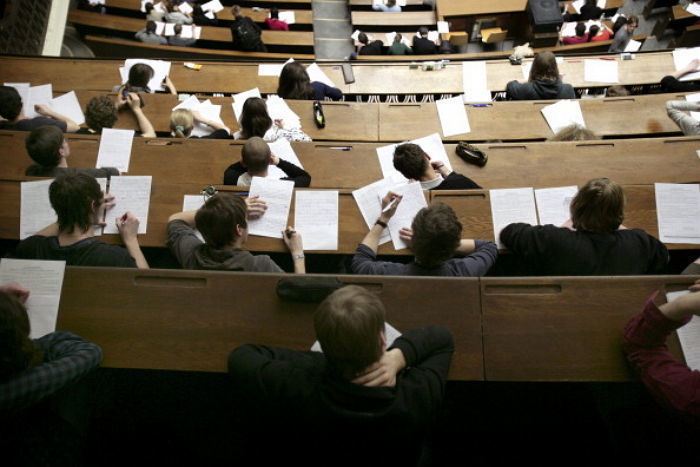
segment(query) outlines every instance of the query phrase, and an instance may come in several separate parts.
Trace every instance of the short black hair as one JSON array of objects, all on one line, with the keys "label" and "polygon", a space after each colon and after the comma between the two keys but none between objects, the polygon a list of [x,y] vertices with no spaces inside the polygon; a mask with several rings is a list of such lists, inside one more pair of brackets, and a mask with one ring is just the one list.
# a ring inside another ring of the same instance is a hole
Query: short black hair
[{"label": "short black hair", "polygon": [[155,33],[157,29],[157,26],[155,22],[151,20],[148,20],[146,24],[146,31],[149,33]]},{"label": "short black hair", "polygon": [[586,31],[586,26],[584,23],[580,22],[576,24],[575,29],[576,36],[580,36],[579,37],[584,35]]},{"label": "short black hair", "polygon": [[14,87],[8,86],[0,86],[0,117],[4,118],[10,121],[15,120],[22,111],[22,99],[18,92]]},{"label": "short black hair", "polygon": [[273,19],[279,19],[279,11],[277,7],[272,7],[270,10],[270,17]]},{"label": "short black hair", "polygon": [[423,26],[421,26],[418,31],[421,37],[422,36],[427,36],[429,33],[429,31],[427,27]]},{"label": "short black hair", "polygon": [[367,44],[368,42],[368,37],[365,32],[360,32],[360,34],[358,36],[358,41],[363,44]]},{"label": "short black hair", "polygon": [[423,174],[425,170],[427,162],[426,154],[419,145],[411,143],[405,143],[396,147],[394,152],[393,163],[394,167],[405,177],[409,179],[419,180]]},{"label": "short black hair", "polygon": [[51,205],[57,214],[59,232],[72,233],[76,227],[84,231],[88,230],[93,225],[95,209],[101,205],[103,196],[100,186],[94,177],[81,173],[69,173],[58,176],[51,184],[49,188],[49,197]]},{"label": "short black hair", "polygon": [[64,140],[64,134],[58,127],[51,125],[46,125],[33,129],[27,136],[25,140],[25,146],[28,154],[36,163],[43,167],[49,168],[56,167],[60,161],[60,156],[59,152]]},{"label": "short black hair", "polygon": [[128,84],[132,87],[137,87],[141,88],[146,89],[148,88],[148,84],[154,74],[154,70],[150,65],[142,63],[137,63],[132,66],[129,71]]}]

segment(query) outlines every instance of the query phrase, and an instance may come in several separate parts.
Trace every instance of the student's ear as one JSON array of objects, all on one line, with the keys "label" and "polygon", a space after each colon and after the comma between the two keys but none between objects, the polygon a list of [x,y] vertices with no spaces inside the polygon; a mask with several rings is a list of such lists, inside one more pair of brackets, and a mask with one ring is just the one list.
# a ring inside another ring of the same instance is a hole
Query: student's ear
[{"label": "student's ear", "polygon": [[239,224],[236,224],[236,235],[237,237],[241,237],[243,234],[245,230],[246,229]]}]

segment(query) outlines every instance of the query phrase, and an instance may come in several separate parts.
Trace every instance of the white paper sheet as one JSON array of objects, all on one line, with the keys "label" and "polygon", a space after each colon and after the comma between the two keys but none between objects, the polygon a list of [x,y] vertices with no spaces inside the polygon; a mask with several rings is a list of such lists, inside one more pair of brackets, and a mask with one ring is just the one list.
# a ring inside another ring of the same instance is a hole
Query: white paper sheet
[{"label": "white paper sheet", "polygon": [[492,100],[491,93],[488,87],[485,61],[464,61],[462,64],[462,78],[464,94],[463,99],[464,103],[481,102],[489,102]]},{"label": "white paper sheet", "polygon": [[462,95],[447,99],[443,99],[436,101],[436,106],[442,129],[443,136],[447,137],[471,132],[464,103]]},{"label": "white paper sheet", "polygon": [[51,100],[49,105],[51,109],[59,114],[69,118],[79,125],[85,123],[85,119],[84,114],[80,106],[80,104],[74,91],[70,91],[70,92],[54,98]]},{"label": "white paper sheet", "polygon": [[232,104],[235,117],[240,123],[240,117],[242,110],[243,106],[248,98],[255,97],[260,98],[262,97],[260,93],[259,88],[256,88],[232,95],[233,100],[233,104]]},{"label": "white paper sheet", "polygon": [[529,77],[533,62],[525,62],[521,64],[521,69],[523,76],[524,80],[529,81]]},{"label": "white paper sheet", "polygon": [[187,2],[181,2],[177,7],[179,11],[186,15],[192,13],[193,9]]},{"label": "white paper sheet", "polygon": [[104,231],[105,234],[117,234],[118,230],[116,226],[115,220],[123,215],[127,212],[132,212],[139,221],[138,234],[147,234],[147,229],[150,200],[152,176],[122,176],[110,178],[110,184],[109,193],[114,195],[115,206],[107,212],[105,221],[106,225]]},{"label": "white paper sheet", "polygon": [[224,7],[219,0],[212,0],[210,1],[205,3],[201,6],[203,11],[210,11],[216,13],[223,10],[225,8]]},{"label": "white paper sheet", "polygon": [[[384,330],[386,341],[386,347],[387,349],[391,347],[396,339],[402,335],[398,330],[388,323],[385,322],[385,326]],[[315,341],[310,350],[317,352],[323,352],[319,341]]]},{"label": "white paper sheet", "polygon": [[700,4],[696,3],[689,3],[686,7],[686,11],[696,16],[700,16]]},{"label": "white paper sheet", "polygon": [[[371,229],[375,222],[379,217],[381,213],[381,204],[379,200],[379,195],[387,192],[390,187],[396,184],[396,181],[391,179],[382,179],[353,191],[352,194],[363,218],[368,228]],[[380,238],[379,245],[383,244],[391,240],[388,230],[385,229]]]},{"label": "white paper sheet", "polygon": [[167,8],[166,7],[162,1],[157,3],[154,6],[154,10],[167,14],[168,12]]},{"label": "white paper sheet", "polygon": [[57,217],[50,203],[48,190],[53,179],[45,180],[21,182],[20,232],[19,233],[19,238],[24,239],[36,233],[51,224],[57,221]]},{"label": "white paper sheet", "polygon": [[266,103],[268,113],[272,120],[282,120],[284,128],[290,130],[297,129],[301,129],[301,121],[298,115],[292,111],[283,98],[275,95],[272,95],[267,98]]},{"label": "white paper sheet", "polygon": [[541,111],[553,133],[557,133],[561,129],[572,124],[578,124],[585,127],[585,124],[579,102],[575,100],[561,100],[554,104],[549,105],[542,108]]},{"label": "white paper sheet", "polygon": [[[158,21],[155,21],[156,27],[156,31],[154,32],[158,35],[164,35],[165,27],[166,23]],[[122,84],[126,82],[127,78],[123,76],[122,80],[123,78]]]},{"label": "white paper sheet", "polygon": [[572,2],[572,6],[575,10],[577,14],[580,14],[580,10],[583,5],[584,7],[585,1],[586,0],[576,0]]},{"label": "white paper sheet", "polygon": [[[204,205],[205,201],[204,196],[201,194],[197,195],[184,195],[183,200],[183,204],[182,211],[195,211],[200,209]],[[197,238],[201,240],[204,244],[205,241],[200,231],[196,229],[194,231]]]},{"label": "white paper sheet", "polygon": [[[692,94],[689,94],[685,96],[687,101],[689,102],[693,102],[700,103],[700,93],[696,93]],[[700,112],[697,112],[691,111],[690,114],[695,119],[700,121]]]},{"label": "white paper sheet", "polygon": [[551,224],[556,226],[560,226],[570,219],[570,203],[576,195],[578,191],[578,186],[567,186],[563,187],[558,187],[539,189],[534,190],[536,201],[539,220],[539,225],[544,225]]},{"label": "white paper sheet", "polygon": [[25,304],[30,322],[30,338],[36,339],[55,331],[66,261],[23,260],[19,259],[1,259],[0,264],[0,284],[5,284],[14,281],[31,292]]},{"label": "white paper sheet", "polygon": [[[187,109],[198,112],[202,118],[208,121],[213,121],[219,123],[220,125],[224,125],[220,115],[221,109],[221,105],[213,105],[209,99],[200,103],[195,96],[191,96],[173,109]],[[208,125],[199,122],[195,122],[191,134],[192,136],[201,137],[207,136],[214,132],[214,129]]]},{"label": "white paper sheet", "polygon": [[[158,90],[164,90],[162,83],[164,79],[168,76],[171,68],[171,62],[169,61],[144,59],[126,59],[124,63],[125,73],[126,77],[128,77],[129,70],[134,65],[138,63],[143,63],[151,66],[154,71],[154,75],[148,84],[148,85],[152,93]],[[126,79],[122,82],[125,83]]]},{"label": "white paper sheet", "polygon": [[359,30],[355,30],[350,36],[353,41],[357,42],[359,37],[359,34],[362,32]]},{"label": "white paper sheet", "polygon": [[537,217],[533,189],[532,187],[524,188],[502,189],[490,190],[490,199],[495,238],[499,248],[504,248],[503,244],[500,240],[500,233],[506,226],[512,223],[519,222],[527,223],[533,225],[537,225]]},{"label": "white paper sheet", "polygon": [[190,25],[182,25],[181,37],[183,38],[192,39],[190,38],[199,39],[201,34],[201,27],[194,26]]},{"label": "white paper sheet", "polygon": [[338,231],[339,215],[338,211],[339,197],[339,191],[297,190],[295,196],[295,220],[294,229],[302,235],[304,251],[319,250],[337,251],[338,247]]},{"label": "white paper sheet", "polygon": [[[693,48],[677,48],[673,51],[673,55],[675,70],[677,71],[688,66],[691,61],[695,59],[700,59],[700,47],[695,47]],[[687,81],[700,79],[700,71],[688,73],[678,79],[681,81]]]},{"label": "white paper sheet", "polygon": [[289,63],[294,62],[294,58],[289,58],[287,61],[281,64],[259,64],[258,69],[258,76],[270,76],[279,77],[285,65]]},{"label": "white paper sheet", "polygon": [[[108,193],[107,192],[107,178],[95,178],[100,187],[100,191],[104,194]],[[99,236],[103,234],[104,229],[102,225],[96,224],[93,227],[93,236]],[[99,209],[98,215],[97,216],[98,222],[104,221],[105,217],[105,206],[106,205],[102,204]]]},{"label": "white paper sheet", "polygon": [[294,186],[294,182],[257,177],[252,177],[252,180],[249,192],[250,197],[257,196],[267,204],[267,209],[263,215],[257,219],[253,219],[248,221],[249,234],[275,238],[282,238],[282,232],[288,225],[287,220]]},{"label": "white paper sheet", "polygon": [[[694,315],[688,324],[677,329],[678,338],[688,367],[694,370],[700,370],[700,317]],[[667,302],[671,302],[681,296],[692,292],[686,290],[681,291],[666,293]]]},{"label": "white paper sheet", "polygon": [[103,128],[101,135],[96,165],[97,168],[104,167],[115,167],[122,173],[127,173],[129,166],[132,146],[134,134],[134,130]]},{"label": "white paper sheet", "polygon": [[572,22],[564,22],[560,30],[560,35],[563,37],[572,37],[576,35],[575,27],[579,23],[574,21]]},{"label": "white paper sheet", "polygon": [[636,52],[641,48],[642,44],[642,42],[634,40],[635,39],[630,39],[624,50],[624,52]]},{"label": "white paper sheet", "polygon": [[[385,34],[386,40],[386,44],[390,45],[393,44],[395,36],[396,36],[396,32],[390,32]],[[409,47],[413,47],[410,41],[402,34],[402,36],[401,43],[402,43]]]},{"label": "white paper sheet", "polygon": [[449,23],[446,21],[437,21],[437,29],[438,33],[449,33]]},{"label": "white paper sheet", "polygon": [[52,85],[50,84],[44,84],[46,85],[32,86],[29,88],[28,103],[28,113],[24,114],[26,118],[33,118],[40,115],[34,110],[34,105],[44,105],[49,106],[53,98]]},{"label": "white paper sheet", "polygon": [[590,82],[613,83],[619,83],[619,69],[617,60],[589,59],[584,59],[584,80]]},{"label": "white paper sheet", "polygon": [[175,23],[165,23],[164,31],[163,31],[162,35],[169,37],[175,35],[174,24]]},{"label": "white paper sheet", "polygon": [[22,109],[25,116],[29,115],[33,111],[30,107],[30,99],[29,93],[30,83],[17,83],[5,82],[4,85],[12,87],[16,89],[21,98],[22,102]]},{"label": "white paper sheet", "polygon": [[141,0],[141,4],[140,11],[144,13],[146,12],[145,7],[146,4],[148,3],[152,3],[152,0]]},{"label": "white paper sheet", "polygon": [[331,87],[337,87],[333,81],[326,75],[316,63],[311,63],[306,69],[307,72],[311,81],[316,81],[321,82]]},{"label": "white paper sheet", "polygon": [[700,184],[683,184],[655,183],[655,192],[657,216],[660,240],[665,243],[683,243],[700,244]]},{"label": "white paper sheet", "polygon": [[[303,167],[292,147],[289,141],[285,139],[280,139],[274,142],[268,143],[272,154],[277,156],[279,158],[296,165],[301,168]],[[279,179],[287,177],[286,173],[277,166],[271,164],[268,168],[268,173],[267,178]]]},{"label": "white paper sheet", "polygon": [[[427,203],[421,186],[419,182],[414,182],[410,183],[392,186],[388,191],[404,196],[398,206],[396,211],[387,224],[393,245],[396,250],[407,248],[406,244],[400,237],[399,232],[401,228],[408,227],[410,228],[414,217],[422,208],[427,207]],[[380,197],[383,197],[385,193],[380,193]]]},{"label": "white paper sheet", "polygon": [[293,11],[279,11],[278,14],[278,19],[285,22],[289,25],[294,24],[296,23],[295,16],[295,12]]}]

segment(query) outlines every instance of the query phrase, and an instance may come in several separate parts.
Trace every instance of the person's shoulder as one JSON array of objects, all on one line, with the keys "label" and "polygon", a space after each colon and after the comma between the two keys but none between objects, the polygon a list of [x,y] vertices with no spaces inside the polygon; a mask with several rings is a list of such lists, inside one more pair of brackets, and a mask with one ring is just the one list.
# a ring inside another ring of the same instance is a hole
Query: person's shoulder
[{"label": "person's shoulder", "polygon": [[124,247],[117,245],[110,245],[98,240],[95,240],[83,247],[87,250],[84,259],[83,265],[109,266],[116,267],[136,267],[135,260]]}]

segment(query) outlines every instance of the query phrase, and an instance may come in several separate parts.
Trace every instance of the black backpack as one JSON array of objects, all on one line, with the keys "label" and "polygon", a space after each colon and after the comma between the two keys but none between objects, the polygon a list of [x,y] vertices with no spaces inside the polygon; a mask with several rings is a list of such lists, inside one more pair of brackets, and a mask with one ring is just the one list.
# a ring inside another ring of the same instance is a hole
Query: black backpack
[{"label": "black backpack", "polygon": [[259,33],[252,23],[250,19],[246,18],[242,18],[235,23],[232,27],[234,44],[238,49],[252,51],[257,49],[260,41]]}]

